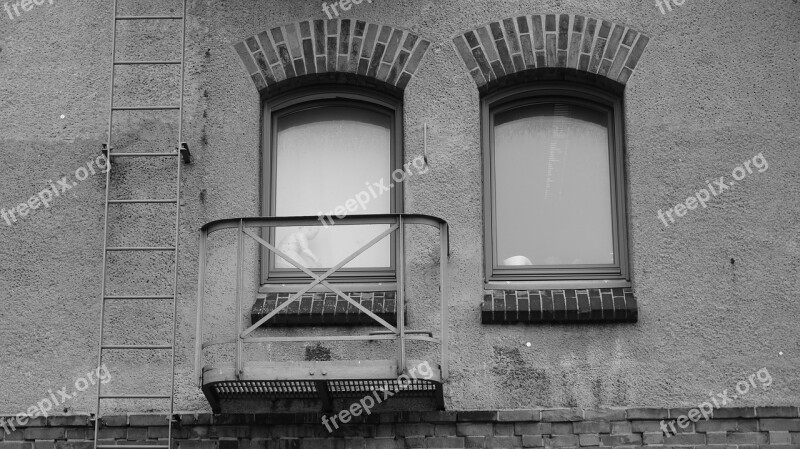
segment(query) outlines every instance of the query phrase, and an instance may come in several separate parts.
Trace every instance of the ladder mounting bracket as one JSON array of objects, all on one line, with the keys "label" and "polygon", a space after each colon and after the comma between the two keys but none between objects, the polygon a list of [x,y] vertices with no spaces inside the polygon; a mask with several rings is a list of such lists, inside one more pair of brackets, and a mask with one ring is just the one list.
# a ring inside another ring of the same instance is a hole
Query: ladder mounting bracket
[{"label": "ladder mounting bracket", "polygon": [[187,164],[191,163],[191,154],[189,150],[188,146],[185,142],[181,142],[179,149],[183,162]]}]

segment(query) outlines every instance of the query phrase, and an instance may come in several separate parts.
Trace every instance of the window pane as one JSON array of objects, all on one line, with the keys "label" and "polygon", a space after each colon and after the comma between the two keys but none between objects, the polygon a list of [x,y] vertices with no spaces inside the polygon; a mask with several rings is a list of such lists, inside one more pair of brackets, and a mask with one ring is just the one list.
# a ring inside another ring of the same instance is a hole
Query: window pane
[{"label": "window pane", "polygon": [[[351,198],[382,178],[388,179],[391,169],[390,163],[391,117],[367,109],[336,106],[325,106],[300,111],[280,117],[277,124],[277,137],[275,211],[277,216],[330,214],[335,221],[334,208],[344,205]],[[330,268],[386,229],[387,225],[335,226],[301,229],[296,227],[276,229],[276,243],[307,267]],[[387,237],[344,267],[390,267],[390,241]],[[390,213],[390,194],[373,196],[354,212],[347,212],[348,215],[371,213]],[[292,266],[276,256],[276,268],[288,268]]]},{"label": "window pane", "polygon": [[604,112],[572,104],[551,103],[524,106],[496,114],[494,133],[494,193],[496,249],[496,264],[503,265],[610,264],[614,262],[612,228],[608,136],[608,115]]}]

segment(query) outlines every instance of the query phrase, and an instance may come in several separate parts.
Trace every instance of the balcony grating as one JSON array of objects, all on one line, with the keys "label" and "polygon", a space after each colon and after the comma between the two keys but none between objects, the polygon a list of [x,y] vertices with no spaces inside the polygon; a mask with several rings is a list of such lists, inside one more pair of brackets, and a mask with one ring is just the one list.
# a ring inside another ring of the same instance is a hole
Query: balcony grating
[{"label": "balcony grating", "polygon": [[[221,400],[230,404],[242,400],[275,400],[292,399],[320,401],[324,410],[331,411],[335,400],[356,399],[372,395],[382,399],[396,398],[411,399],[432,399],[438,409],[444,409],[443,387],[439,365],[430,366],[430,375],[418,378],[405,374],[398,375],[397,362],[390,360],[355,360],[357,361],[247,362],[237,377],[234,364],[211,365],[204,368],[203,391],[215,413],[220,413],[222,408]],[[408,360],[408,367],[421,366],[422,362],[418,360]]]},{"label": "balcony grating", "polygon": [[[319,397],[317,382],[311,381],[295,380],[297,381],[251,381],[217,382],[213,387],[218,398],[223,399],[236,399],[250,397],[261,397],[311,399]],[[411,379],[410,383],[401,385],[395,380],[377,380],[334,380],[325,382],[330,396],[334,398],[347,397],[357,397],[371,394],[375,391],[389,390],[396,397],[428,397],[434,395],[437,390],[437,383],[419,379]]]},{"label": "balcony grating", "polygon": [[402,387],[395,378],[391,380],[336,380],[328,382],[328,390],[333,397],[344,397],[361,396],[370,394],[374,391],[381,391],[385,389],[393,393],[393,396],[406,397],[425,397],[433,395],[437,388],[436,383],[420,379],[411,379],[409,384],[403,383]]},{"label": "balcony grating", "polygon": [[318,396],[318,392],[316,387],[315,382],[298,380],[299,381],[250,381],[220,382],[214,385],[218,398],[231,399],[246,397],[254,397],[273,396],[299,398],[314,398]]}]

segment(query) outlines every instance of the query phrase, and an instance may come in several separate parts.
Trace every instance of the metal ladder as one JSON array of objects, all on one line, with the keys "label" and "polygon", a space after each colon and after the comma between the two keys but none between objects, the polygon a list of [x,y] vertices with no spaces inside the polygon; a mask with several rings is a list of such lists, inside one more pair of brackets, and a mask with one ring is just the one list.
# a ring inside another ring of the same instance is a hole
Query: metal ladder
[{"label": "metal ladder", "polygon": [[[189,163],[191,159],[187,144],[182,143],[186,29],[186,0],[181,0],[182,8],[181,15],[118,15],[118,0],[113,0],[112,52],[111,61],[111,82],[108,107],[108,139],[102,150],[106,156],[107,164],[104,215],[103,254],[100,305],[100,335],[98,347],[98,373],[103,364],[104,353],[108,350],[170,350],[170,395],[142,394],[106,394],[101,391],[102,382],[97,382],[97,399],[94,417],[95,421],[94,449],[119,449],[118,445],[98,444],[98,436],[101,423],[101,401],[109,399],[153,400],[169,400],[169,412],[167,416],[168,436],[166,444],[154,445],[125,445],[126,449],[171,449],[174,416],[175,370],[175,348],[177,324],[178,249],[180,222],[181,176],[182,163]],[[113,345],[104,343],[104,333],[106,301],[172,300],[172,338],[169,345]],[[108,256],[111,251],[133,251],[158,253],[173,252],[172,295],[140,295],[108,296],[106,291]],[[123,207],[134,204],[151,204],[166,203],[174,204],[174,246],[160,246],[146,247],[126,246],[108,247],[109,225],[109,206]],[[163,111],[174,110],[179,114],[177,144],[173,152],[114,152],[112,135],[114,111]],[[115,106],[114,100],[115,68],[122,65],[135,66],[170,65],[180,65],[180,99],[178,105],[134,106]],[[137,158],[174,158],[176,165],[175,197],[166,199],[110,199],[111,179],[116,158]],[[117,22],[122,21],[180,21],[181,31],[180,60],[116,60],[117,44]]]}]

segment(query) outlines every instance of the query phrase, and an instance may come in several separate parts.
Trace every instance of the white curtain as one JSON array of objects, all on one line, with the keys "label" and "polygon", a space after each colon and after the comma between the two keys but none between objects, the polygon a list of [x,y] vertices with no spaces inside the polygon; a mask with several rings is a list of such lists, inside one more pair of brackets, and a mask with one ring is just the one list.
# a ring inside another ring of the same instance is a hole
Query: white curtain
[{"label": "white curtain", "polygon": [[[296,112],[282,117],[278,120],[277,141],[275,203],[277,216],[329,214],[336,221],[334,211],[337,206],[346,207],[347,200],[355,198],[357,194],[383,178],[387,186],[390,181],[390,117],[367,109],[337,106],[325,106]],[[303,264],[310,267],[329,268],[386,229],[386,225],[321,227],[318,235],[308,241],[308,248],[318,259],[318,264],[301,254]],[[389,267],[390,246],[388,237],[351,262],[345,267]],[[363,208],[359,205],[356,212],[347,211],[347,215],[390,212],[390,192],[375,197],[371,193]],[[286,242],[287,246],[296,241],[298,228],[278,228],[276,232],[276,243]],[[291,267],[280,258],[276,258],[276,267]]]},{"label": "white curtain", "polygon": [[[576,105],[550,103],[520,107],[496,115],[494,131],[494,195],[496,219],[496,260],[498,264],[515,256],[523,256],[534,265],[589,264],[609,264],[614,262],[612,231],[607,114],[603,112]],[[507,264],[518,264],[525,259],[516,257]]]}]

